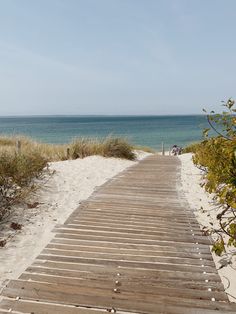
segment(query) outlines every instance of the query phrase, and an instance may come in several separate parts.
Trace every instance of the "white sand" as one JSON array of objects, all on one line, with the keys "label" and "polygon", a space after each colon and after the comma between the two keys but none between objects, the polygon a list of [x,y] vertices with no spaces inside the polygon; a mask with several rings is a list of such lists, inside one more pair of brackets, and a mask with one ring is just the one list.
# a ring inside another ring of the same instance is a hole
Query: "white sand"
[{"label": "white sand", "polygon": [[[182,187],[186,197],[198,220],[202,228],[204,227],[211,228],[211,222],[214,226],[218,226],[216,216],[219,211],[214,204],[213,195],[208,194],[200,185],[202,182],[202,171],[195,167],[192,161],[192,154],[184,154],[179,157],[182,163],[181,171],[181,175]],[[224,285],[227,294],[228,294],[230,301],[236,302],[236,248],[230,247],[226,249],[228,254],[224,254],[220,257],[216,256],[213,252],[213,257],[220,276]],[[232,257],[231,264],[228,263]],[[233,252],[234,256],[232,256]]]},{"label": "white sand", "polygon": [[[105,158],[98,156],[93,156],[82,159],[56,162],[50,163],[50,170],[56,172],[51,176],[46,176],[41,187],[30,201],[31,203],[36,202],[41,203],[35,209],[29,209],[22,206],[18,207],[14,215],[9,218],[9,222],[1,227],[3,235],[8,234],[9,239],[5,247],[0,249],[0,287],[4,285],[8,279],[16,279],[33,261],[54,235],[51,231],[55,225],[63,223],[72,212],[80,205],[81,201],[87,199],[97,187],[101,185],[114,176],[128,167],[133,165],[137,162],[122,159],[112,158]],[[22,230],[14,232],[8,227],[12,221],[24,224]],[[138,151],[137,154],[139,160],[151,154]]]}]

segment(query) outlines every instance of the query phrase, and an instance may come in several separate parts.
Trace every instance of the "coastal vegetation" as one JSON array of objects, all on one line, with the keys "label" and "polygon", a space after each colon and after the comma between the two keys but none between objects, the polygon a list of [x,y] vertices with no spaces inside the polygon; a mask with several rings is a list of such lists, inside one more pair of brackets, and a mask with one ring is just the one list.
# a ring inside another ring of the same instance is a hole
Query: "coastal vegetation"
[{"label": "coastal vegetation", "polygon": [[[220,227],[219,229],[213,228],[212,232],[217,236],[216,240],[213,246],[213,250],[218,256],[225,252],[226,246],[236,246],[236,119],[235,115],[236,111],[234,100],[230,99],[225,102],[223,102],[224,110],[221,114],[215,114],[213,111],[206,116],[210,127],[206,129],[203,132],[205,139],[200,143],[193,144],[186,148],[184,152],[193,152],[193,162],[205,172],[203,185],[208,193],[213,193],[215,202],[220,207],[221,211],[217,213],[217,218]],[[209,137],[208,134],[211,129],[216,133],[216,137]]]},{"label": "coastal vegetation", "polygon": [[128,141],[122,138],[115,138],[109,137],[104,139],[87,139],[85,138],[77,139],[72,143],[70,147],[71,151],[71,157],[74,159],[79,158],[83,158],[87,156],[94,155],[100,155],[106,157],[111,157],[122,158],[130,160],[135,160],[136,156],[133,150],[134,148]]},{"label": "coastal vegetation", "polygon": [[7,152],[11,154],[15,154],[17,149],[17,142],[20,142],[20,150],[22,154],[27,153],[33,152],[37,152],[49,162],[57,161],[61,161],[69,159],[85,158],[85,157],[93,155],[100,155],[104,157],[109,157],[122,158],[132,160],[136,158],[134,151],[137,150],[141,150],[147,152],[153,153],[155,151],[149,147],[132,145],[127,139],[118,137],[94,138],[78,138],[74,139],[71,143],[58,145],[52,144],[43,143],[35,141],[30,138],[23,136],[0,136],[0,154]]},{"label": "coastal vegetation", "polygon": [[121,138],[109,137],[102,139],[78,138],[68,145],[56,145],[36,142],[29,138],[22,136],[1,136],[0,139],[0,221],[9,214],[13,205],[22,200],[35,188],[37,179],[41,178],[47,170],[47,166],[49,162],[81,158],[93,155],[100,155],[106,157],[110,157],[121,158],[131,160],[135,160],[136,156],[134,150],[136,148],[125,139]]},{"label": "coastal vegetation", "polygon": [[0,157],[0,221],[9,214],[12,206],[17,202],[23,199],[28,193],[34,189],[35,185],[34,180],[41,177],[45,168],[47,164],[46,159],[41,156],[38,152],[33,152],[21,154],[12,154],[8,152],[1,152]]}]

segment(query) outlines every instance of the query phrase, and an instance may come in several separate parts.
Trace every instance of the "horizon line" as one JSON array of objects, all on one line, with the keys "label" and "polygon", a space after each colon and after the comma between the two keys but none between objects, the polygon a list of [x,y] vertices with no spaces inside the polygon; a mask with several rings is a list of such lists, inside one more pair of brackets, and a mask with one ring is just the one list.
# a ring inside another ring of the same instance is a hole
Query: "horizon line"
[{"label": "horizon line", "polygon": [[27,117],[25,118],[32,117],[155,117],[174,116],[203,116],[206,114],[202,113],[190,113],[188,114],[81,114],[83,115],[75,114],[31,114],[7,115],[0,115],[0,118],[20,118]]}]

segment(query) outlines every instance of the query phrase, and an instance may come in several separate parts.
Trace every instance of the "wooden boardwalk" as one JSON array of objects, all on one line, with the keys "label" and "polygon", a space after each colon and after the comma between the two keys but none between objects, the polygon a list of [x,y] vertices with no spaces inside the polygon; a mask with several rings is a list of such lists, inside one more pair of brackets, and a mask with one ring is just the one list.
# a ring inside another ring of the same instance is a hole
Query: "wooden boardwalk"
[{"label": "wooden boardwalk", "polygon": [[3,291],[0,306],[0,312],[46,314],[44,313],[63,314],[137,313],[193,314],[236,313],[236,304],[229,303],[211,256],[209,248],[209,239],[201,233],[199,226],[183,195],[179,190],[179,160],[174,157],[164,157],[153,155],[125,171],[101,187],[69,217],[65,224],[55,228],[55,236],[33,263],[17,280],[11,280]]}]

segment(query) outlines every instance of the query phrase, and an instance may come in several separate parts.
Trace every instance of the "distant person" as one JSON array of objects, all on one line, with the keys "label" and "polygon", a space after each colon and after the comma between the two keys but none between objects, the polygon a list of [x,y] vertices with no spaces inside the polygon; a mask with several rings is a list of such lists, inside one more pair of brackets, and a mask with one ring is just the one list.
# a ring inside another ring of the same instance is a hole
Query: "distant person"
[{"label": "distant person", "polygon": [[182,148],[177,146],[178,145],[173,145],[171,152],[171,155],[176,156],[181,154],[182,152]]}]

